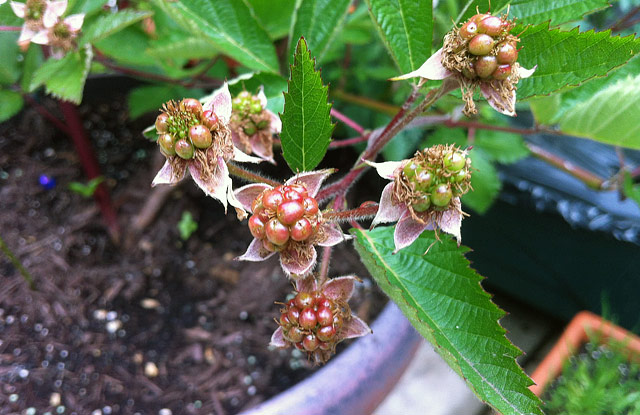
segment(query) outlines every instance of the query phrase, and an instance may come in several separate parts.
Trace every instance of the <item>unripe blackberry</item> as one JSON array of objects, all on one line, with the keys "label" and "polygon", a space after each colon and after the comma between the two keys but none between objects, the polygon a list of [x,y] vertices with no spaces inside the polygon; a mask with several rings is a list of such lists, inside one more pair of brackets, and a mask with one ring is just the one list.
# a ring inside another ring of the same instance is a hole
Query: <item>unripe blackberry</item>
[{"label": "unripe blackberry", "polygon": [[291,225],[295,223],[304,216],[304,212],[305,213],[303,204],[301,202],[292,200],[288,200],[278,205],[277,210],[277,215],[278,219],[282,224],[287,225]]},{"label": "unripe blackberry", "polygon": [[168,120],[169,116],[165,113],[161,113],[156,119],[155,124],[155,128],[158,133],[164,133],[168,132]]},{"label": "unripe blackberry", "polygon": [[315,310],[311,307],[307,307],[301,311],[298,322],[301,327],[308,330],[315,328],[318,321]]},{"label": "unripe blackberry", "polygon": [[330,308],[331,307],[322,306],[324,307],[318,307],[316,313],[318,324],[322,325],[320,326],[325,326],[329,325],[333,323],[333,313]]},{"label": "unripe blackberry", "polygon": [[183,138],[177,141],[174,146],[176,154],[181,158],[185,159],[189,159],[193,158],[194,154],[194,148],[192,144],[188,140]]},{"label": "unripe blackberry", "polygon": [[492,78],[498,80],[504,80],[508,78],[511,74],[512,70],[512,66],[508,64],[503,64],[505,65],[500,65],[496,68],[492,74]]},{"label": "unripe blackberry", "polygon": [[166,134],[161,134],[158,138],[158,143],[161,148],[164,152],[166,154],[172,156],[176,154],[176,152],[174,146],[174,141],[173,137],[169,134],[164,133]]},{"label": "unripe blackberry", "polygon": [[307,292],[300,292],[294,297],[294,301],[295,305],[299,308],[302,309],[313,306],[314,300],[314,298],[312,294]]},{"label": "unripe blackberry", "polygon": [[292,306],[288,308],[287,316],[290,323],[295,325],[299,324],[300,311],[301,310],[294,306]]},{"label": "unripe blackberry", "polygon": [[257,130],[255,126],[256,125],[249,125],[245,127],[244,128],[243,130],[246,135],[250,136],[255,134]]},{"label": "unripe blackberry", "polygon": [[403,169],[403,173],[405,176],[407,180],[409,180],[413,179],[416,175],[416,171],[420,168],[418,164],[413,162],[408,162]]},{"label": "unripe blackberry", "polygon": [[485,79],[490,77],[497,68],[498,66],[497,60],[495,56],[491,55],[482,56],[477,59],[474,66],[477,75],[481,78]]},{"label": "unripe blackberry", "polygon": [[208,128],[203,125],[198,124],[190,127],[189,132],[189,137],[196,148],[205,149],[211,146],[212,142],[212,137],[211,133]]},{"label": "unripe blackberry", "polygon": [[478,26],[476,22],[474,21],[466,21],[460,29],[459,34],[463,39],[468,40],[475,36],[478,32]]},{"label": "unripe blackberry", "polygon": [[413,209],[417,212],[424,212],[428,210],[430,208],[431,204],[430,196],[428,195],[422,195],[418,197],[418,198],[412,205]]},{"label": "unripe blackberry", "polygon": [[490,36],[486,34],[478,34],[472,38],[468,45],[469,52],[475,55],[488,55],[492,51],[494,44],[494,39]]},{"label": "unripe blackberry", "polygon": [[304,209],[306,214],[309,215],[315,215],[318,213],[319,209],[318,204],[315,198],[310,197],[306,197],[303,202]]},{"label": "unripe blackberry", "polygon": [[286,333],[286,337],[292,342],[296,343],[301,341],[304,339],[305,335],[303,331],[298,327],[297,326],[293,326],[289,328],[289,329]]},{"label": "unripe blackberry", "polygon": [[497,59],[499,64],[512,64],[517,61],[518,53],[516,47],[513,43],[509,42],[502,42],[497,45]]},{"label": "unripe blackberry", "polygon": [[295,241],[304,241],[308,239],[312,235],[314,230],[313,226],[310,221],[305,218],[301,218],[292,225],[291,230],[291,238]]},{"label": "unripe blackberry", "polygon": [[266,237],[265,228],[264,222],[263,222],[258,215],[254,215],[249,218],[248,225],[251,233],[253,237],[259,239],[263,239]]},{"label": "unripe blackberry", "polygon": [[216,130],[218,127],[218,122],[219,122],[218,118],[214,112],[209,110],[203,112],[202,119],[204,125],[210,130]]},{"label": "unripe blackberry", "polygon": [[179,106],[180,110],[188,112],[190,112],[196,115],[200,115],[202,111],[202,106],[198,99],[190,98],[185,98],[180,102]]},{"label": "unripe blackberry", "polygon": [[503,20],[498,17],[494,16],[488,15],[478,22],[478,33],[486,34],[490,36],[497,36],[501,34],[505,30],[505,26]]},{"label": "unripe blackberry", "polygon": [[432,204],[439,207],[447,207],[453,196],[451,188],[446,184],[441,184],[434,189],[434,191],[430,196]]},{"label": "unripe blackberry", "polygon": [[456,172],[462,169],[466,164],[466,158],[459,150],[454,152],[450,152],[445,155],[444,159],[444,165],[451,171]]},{"label": "unripe blackberry", "polygon": [[306,351],[311,352],[315,351],[318,347],[319,345],[319,341],[317,337],[313,334],[309,334],[304,337],[304,338],[302,342],[303,346]]},{"label": "unripe blackberry", "polygon": [[267,223],[265,228],[265,232],[267,239],[275,245],[284,245],[288,241],[290,236],[289,229],[276,218],[273,218]]},{"label": "unripe blackberry", "polygon": [[321,327],[321,328],[317,330],[316,334],[319,340],[323,342],[329,342],[335,338],[336,334],[336,330],[333,325],[326,325]]},{"label": "unripe blackberry", "polygon": [[262,198],[262,202],[265,208],[269,209],[276,210],[278,206],[284,201],[284,197],[278,188],[265,191]]}]

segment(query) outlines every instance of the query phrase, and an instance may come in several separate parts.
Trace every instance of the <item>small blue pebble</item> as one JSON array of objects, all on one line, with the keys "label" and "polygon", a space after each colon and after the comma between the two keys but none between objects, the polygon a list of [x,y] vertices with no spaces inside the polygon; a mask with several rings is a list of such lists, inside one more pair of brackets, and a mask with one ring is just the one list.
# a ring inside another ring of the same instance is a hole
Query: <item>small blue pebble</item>
[{"label": "small blue pebble", "polygon": [[39,182],[42,187],[46,190],[51,190],[56,187],[56,182],[55,178],[42,174],[39,178]]}]

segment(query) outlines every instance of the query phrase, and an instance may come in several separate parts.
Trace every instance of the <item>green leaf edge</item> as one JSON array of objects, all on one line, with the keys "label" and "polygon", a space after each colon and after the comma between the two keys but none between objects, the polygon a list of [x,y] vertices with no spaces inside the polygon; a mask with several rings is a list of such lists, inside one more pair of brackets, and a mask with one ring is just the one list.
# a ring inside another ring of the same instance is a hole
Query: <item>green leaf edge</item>
[{"label": "green leaf edge", "polygon": [[[394,286],[388,279],[377,278],[373,272],[369,272],[372,276],[380,286],[380,287],[400,309],[419,333],[434,346],[434,348],[457,374],[462,378],[478,399],[491,406],[491,404],[482,400],[474,385],[467,381],[461,372],[460,367],[451,363],[459,361],[450,351],[446,349],[435,340],[432,329],[418,316],[419,312],[414,307],[410,305],[403,292],[400,288]],[[362,240],[365,239],[368,245],[373,251],[378,252],[375,245],[362,229],[351,228],[350,233],[355,236],[354,241],[354,247],[359,254],[362,261],[368,269],[373,266],[384,270],[384,266],[380,265],[372,253],[368,251]],[[498,319],[498,325],[502,328],[503,336],[507,332],[499,323],[499,321],[506,313],[491,301],[490,302],[496,311],[502,316]],[[522,351],[516,346],[505,336],[504,337],[516,355],[521,355]],[[538,400],[538,412],[535,412],[536,415],[544,415],[540,409],[541,402],[538,397],[529,391],[529,398],[533,397]],[[464,259],[467,263],[467,267],[479,277],[478,284],[485,278],[470,268],[470,263],[465,257]],[[470,251],[470,248],[461,245],[460,249],[463,254]],[[535,383],[529,378],[530,382],[528,386],[532,385]],[[423,324],[417,325],[413,322],[422,322]],[[396,300],[396,298],[402,298],[402,302]],[[487,296],[491,295],[483,290]],[[382,254],[378,256],[381,258]]]}]

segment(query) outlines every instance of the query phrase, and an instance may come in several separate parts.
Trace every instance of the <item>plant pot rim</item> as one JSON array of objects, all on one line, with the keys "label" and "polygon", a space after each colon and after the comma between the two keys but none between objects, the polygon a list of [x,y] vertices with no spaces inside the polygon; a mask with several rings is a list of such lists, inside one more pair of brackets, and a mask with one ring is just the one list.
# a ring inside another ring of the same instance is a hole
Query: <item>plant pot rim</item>
[{"label": "plant pot rim", "polygon": [[590,332],[597,332],[600,336],[600,340],[603,344],[608,338],[623,343],[628,351],[630,359],[640,359],[640,337],[620,327],[589,311],[581,311],[575,315],[551,350],[538,366],[531,376],[535,384],[530,386],[530,390],[540,397],[548,385],[561,373],[564,362],[579,349],[581,345],[588,342]]},{"label": "plant pot rim", "polygon": [[257,406],[244,411],[239,415],[289,415],[293,414],[316,415],[364,415],[372,413],[394,386],[410,362],[421,343],[421,337],[394,303],[390,301],[372,325],[373,334],[361,337],[322,368],[309,377]]}]

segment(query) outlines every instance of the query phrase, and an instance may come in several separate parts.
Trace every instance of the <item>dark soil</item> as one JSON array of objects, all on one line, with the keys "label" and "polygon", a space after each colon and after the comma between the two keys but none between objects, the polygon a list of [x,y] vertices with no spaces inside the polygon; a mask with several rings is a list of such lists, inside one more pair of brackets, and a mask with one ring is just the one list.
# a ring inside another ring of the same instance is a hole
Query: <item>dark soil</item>
[{"label": "dark soil", "polygon": [[[243,253],[251,239],[248,229],[238,223],[233,212],[225,216],[221,204],[205,195],[188,179],[175,188],[150,188],[150,182],[163,161],[155,146],[138,133],[153,122],[153,116],[134,122],[127,121],[123,95],[80,108],[114,202],[122,230],[121,242],[115,243],[109,238],[96,203],[67,189],[70,182],[86,182],[71,141],[30,108],[0,126],[0,235],[35,280],[33,291],[7,257],[0,253],[0,414],[26,413],[77,414],[168,414],[167,407],[175,414],[232,414],[248,408],[299,381],[315,370],[299,352],[271,350],[267,347],[279,308],[273,301],[283,301],[291,289],[275,257],[263,263],[236,262],[233,258]],[[366,277],[353,302],[355,312],[369,322],[380,307],[381,297]],[[352,273],[367,276],[350,244],[335,250],[330,276]],[[198,223],[198,230],[186,241],[181,240],[177,226],[184,211],[190,212]],[[331,160],[348,167],[356,155],[342,150]],[[56,187],[47,190],[38,183],[42,173],[56,179]],[[284,161],[280,160],[280,168],[269,171],[274,177],[287,178]],[[140,212],[155,204],[159,207],[157,217]],[[57,114],[55,102],[44,99],[43,104]]]}]

